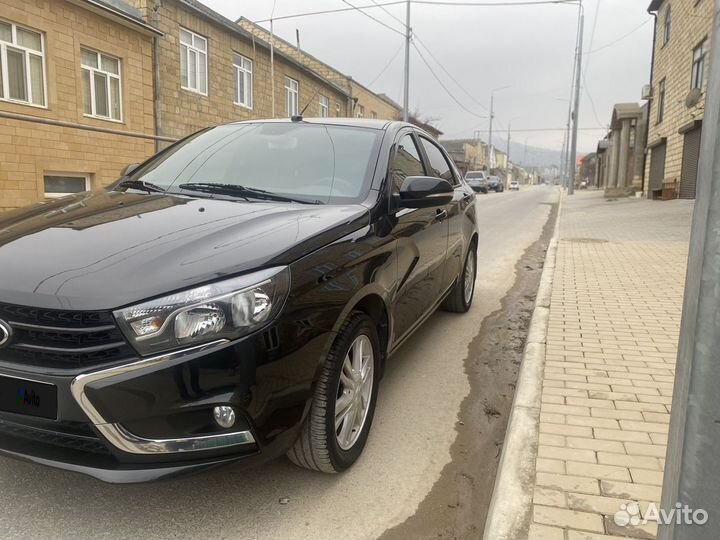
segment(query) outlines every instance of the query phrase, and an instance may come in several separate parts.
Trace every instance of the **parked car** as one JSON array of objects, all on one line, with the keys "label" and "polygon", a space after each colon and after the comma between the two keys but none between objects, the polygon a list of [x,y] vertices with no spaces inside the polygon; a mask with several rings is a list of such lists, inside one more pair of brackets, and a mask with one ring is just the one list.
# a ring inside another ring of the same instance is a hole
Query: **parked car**
[{"label": "parked car", "polygon": [[490,176],[488,180],[488,189],[497,192],[504,192],[504,184],[498,176]]},{"label": "parked car", "polygon": [[519,184],[517,180],[511,180],[510,184],[509,185],[509,190],[513,191],[511,190],[519,191]]},{"label": "parked car", "polygon": [[407,123],[366,120],[294,120],[232,123],[204,130],[155,155],[108,189],[74,195],[0,215],[0,454],[116,482],[148,481],[237,461],[254,464],[286,454],[299,466],[330,473],[346,470],[360,457],[370,431],[384,367],[389,358],[438,307],[457,313],[467,312],[473,302],[478,241],[474,196],[444,151],[427,133]]},{"label": "parked car", "polygon": [[488,193],[487,174],[483,171],[470,171],[466,174],[465,179],[466,181],[475,192]]}]

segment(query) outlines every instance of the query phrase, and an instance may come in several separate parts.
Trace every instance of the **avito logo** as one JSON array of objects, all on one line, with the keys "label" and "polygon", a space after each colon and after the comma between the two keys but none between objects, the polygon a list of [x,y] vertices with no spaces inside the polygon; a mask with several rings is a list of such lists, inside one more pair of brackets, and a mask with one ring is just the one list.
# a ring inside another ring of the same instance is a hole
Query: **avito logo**
[{"label": "avito logo", "polygon": [[40,398],[35,392],[31,390],[29,391],[24,388],[19,388],[16,398],[16,404],[19,406],[29,406],[40,407]]}]

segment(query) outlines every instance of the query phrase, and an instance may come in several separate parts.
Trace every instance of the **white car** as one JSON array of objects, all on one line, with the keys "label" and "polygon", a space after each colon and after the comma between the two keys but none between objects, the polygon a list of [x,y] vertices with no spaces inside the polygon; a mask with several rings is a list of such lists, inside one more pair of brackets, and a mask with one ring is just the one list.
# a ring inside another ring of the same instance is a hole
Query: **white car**
[{"label": "white car", "polygon": [[512,190],[519,191],[519,184],[517,180],[512,180],[509,185],[509,190]]}]

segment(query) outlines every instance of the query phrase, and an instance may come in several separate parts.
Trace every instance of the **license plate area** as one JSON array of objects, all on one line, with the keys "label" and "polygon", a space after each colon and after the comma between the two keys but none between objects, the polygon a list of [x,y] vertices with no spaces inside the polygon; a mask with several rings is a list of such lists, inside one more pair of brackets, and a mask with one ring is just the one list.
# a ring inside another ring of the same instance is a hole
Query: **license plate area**
[{"label": "license plate area", "polygon": [[57,387],[51,384],[4,376],[0,376],[0,411],[23,415],[52,419],[57,419]]}]

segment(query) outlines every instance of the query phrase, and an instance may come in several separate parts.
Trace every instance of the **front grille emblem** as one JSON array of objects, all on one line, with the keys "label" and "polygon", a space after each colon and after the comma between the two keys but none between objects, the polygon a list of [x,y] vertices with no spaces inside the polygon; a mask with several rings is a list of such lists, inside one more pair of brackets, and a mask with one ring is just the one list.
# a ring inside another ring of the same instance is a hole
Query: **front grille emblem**
[{"label": "front grille emblem", "polygon": [[2,320],[0,320],[0,349],[1,349],[8,344],[12,336],[12,329],[9,324]]}]

